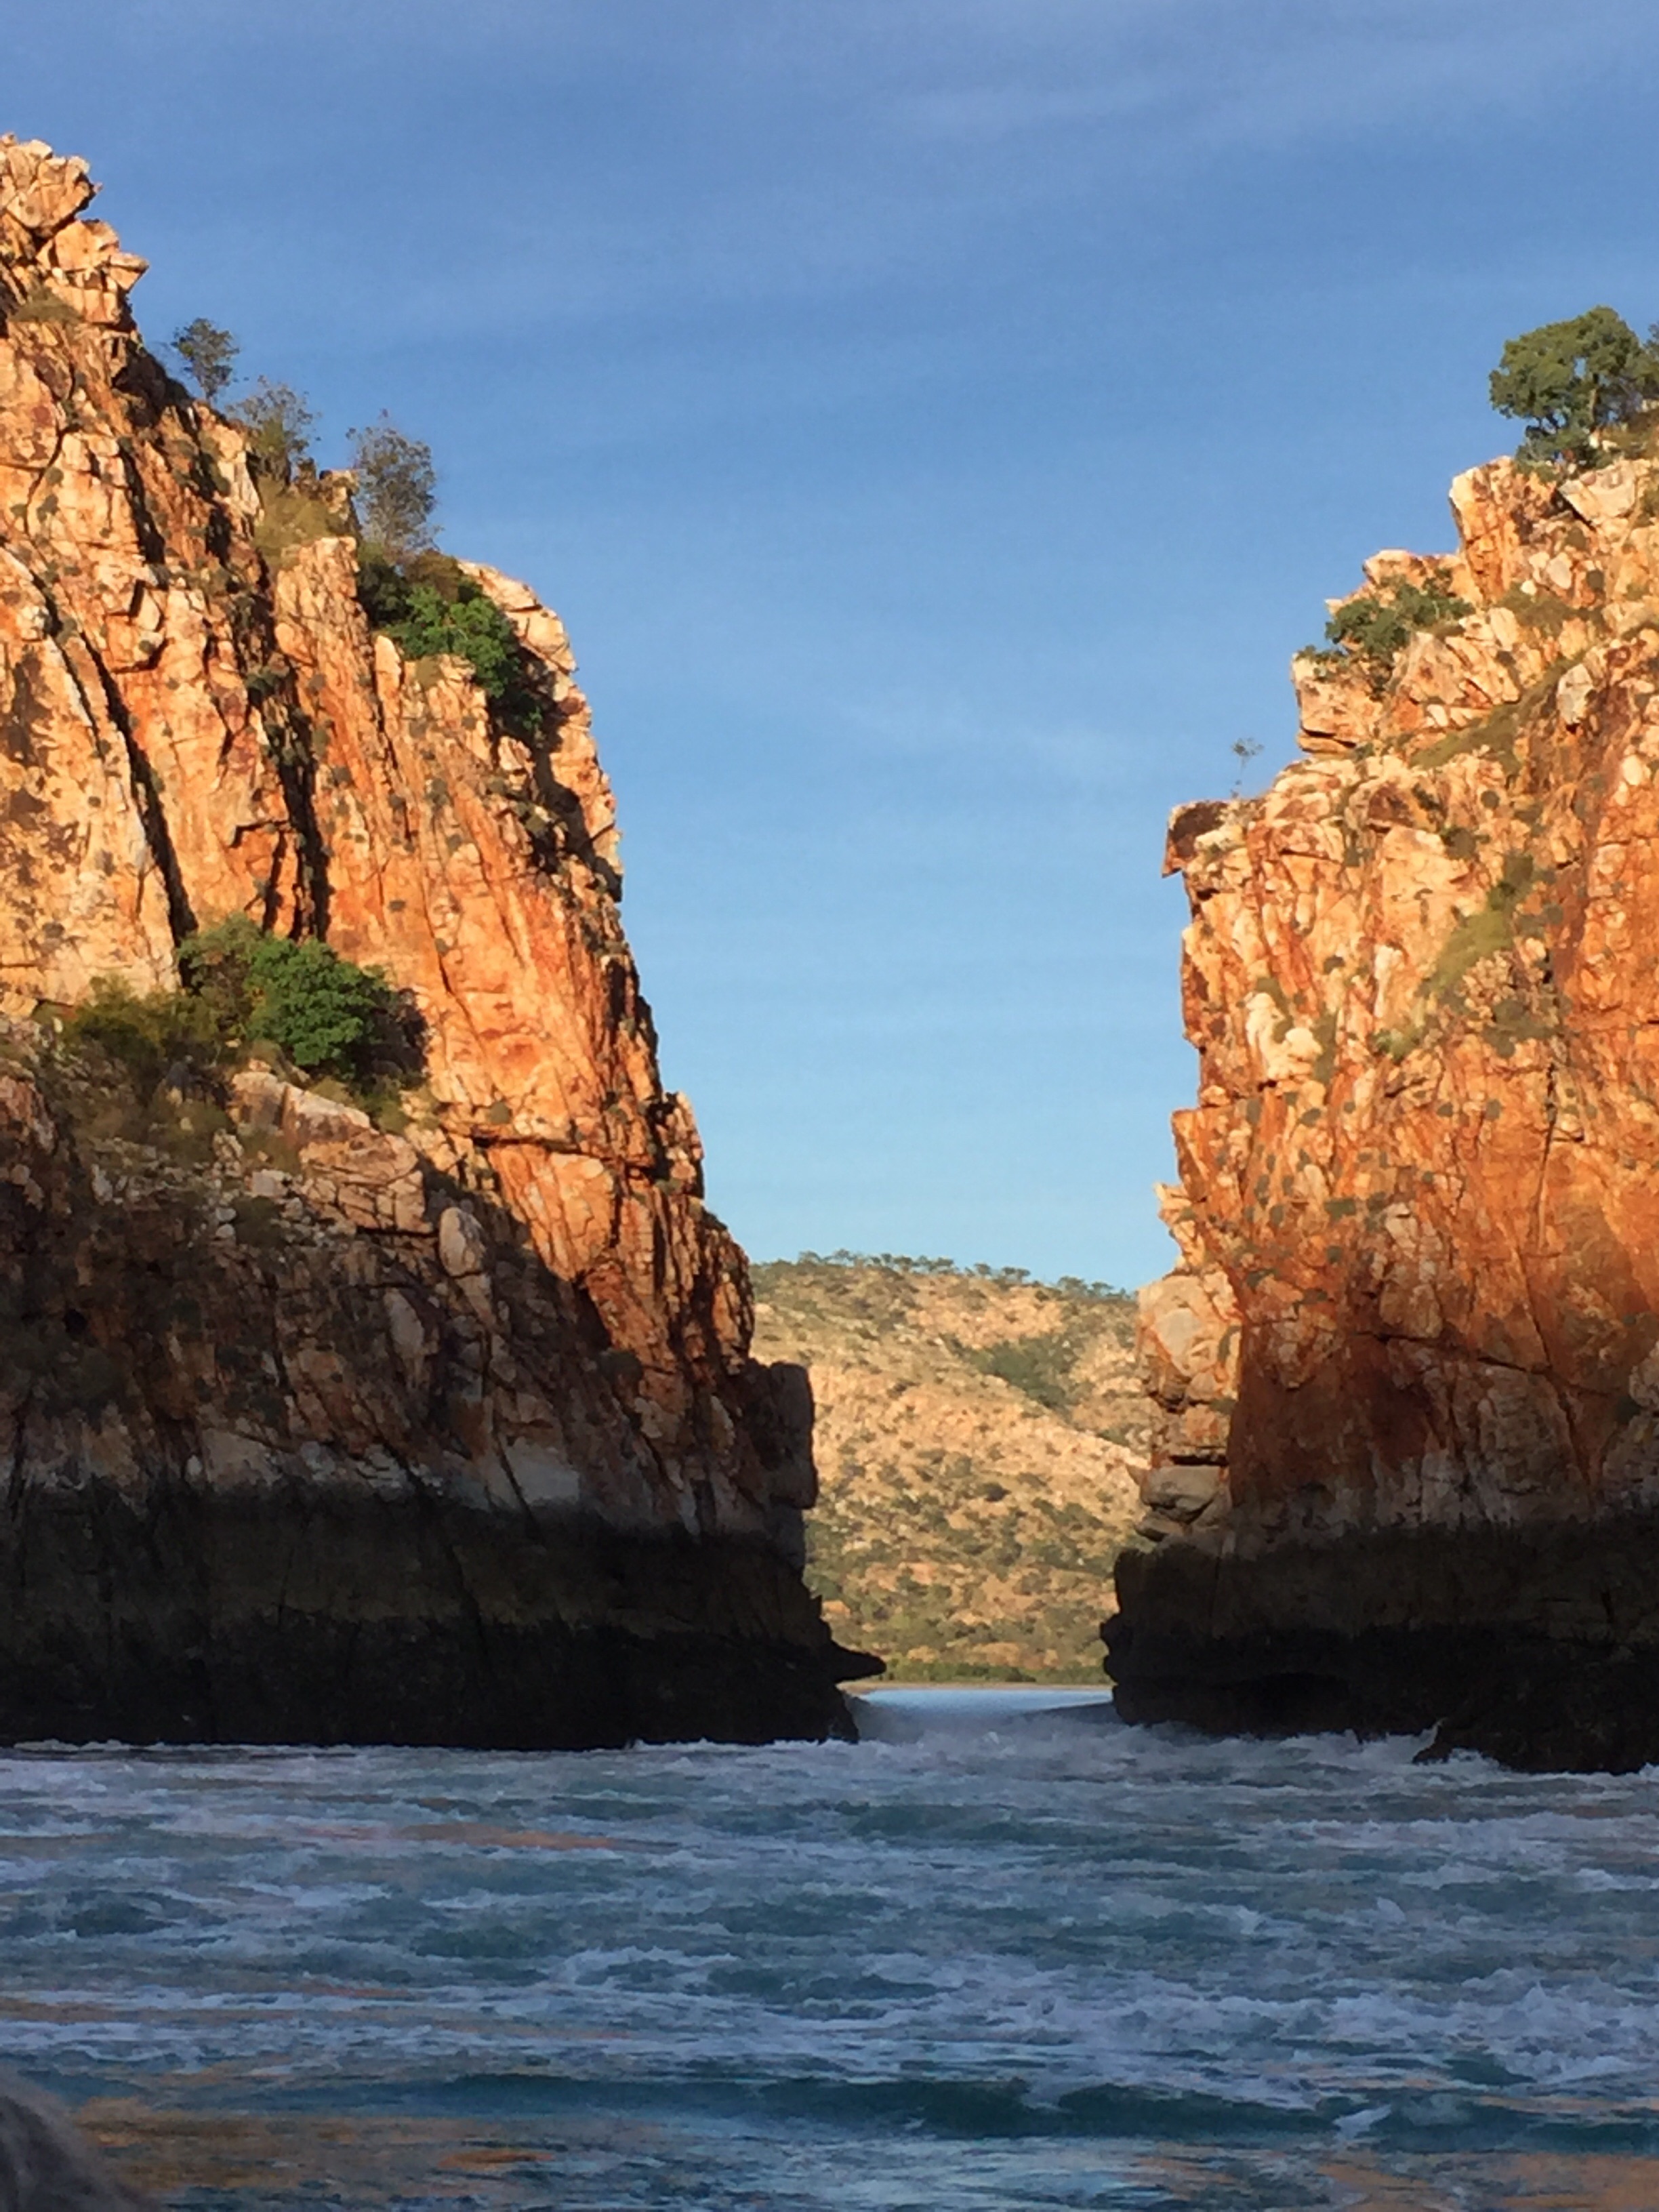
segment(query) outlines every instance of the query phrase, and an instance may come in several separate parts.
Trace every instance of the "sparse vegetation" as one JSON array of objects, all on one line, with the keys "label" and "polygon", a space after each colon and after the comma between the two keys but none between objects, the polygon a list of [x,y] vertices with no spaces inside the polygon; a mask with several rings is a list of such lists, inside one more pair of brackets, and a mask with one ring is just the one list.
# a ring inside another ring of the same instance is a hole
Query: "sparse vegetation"
[{"label": "sparse vegetation", "polygon": [[860,1253],[842,1248],[827,1255],[804,1249],[794,1262],[770,1262],[766,1266],[805,1268],[840,1267],[905,1276],[948,1276],[987,1282],[1003,1289],[1029,1285],[1041,1291],[1052,1291],[1065,1297],[1122,1302],[1131,1294],[1105,1281],[1086,1281],[1071,1275],[1060,1276],[1052,1285],[1036,1283],[1029,1270],[1015,1267],[994,1268],[983,1261],[965,1265],[947,1258]]},{"label": "sparse vegetation", "polygon": [[[1612,308],[1598,306],[1577,317],[1539,326],[1507,341],[1488,384],[1493,408],[1526,425],[1516,458],[1523,467],[1555,475],[1593,467],[1620,452],[1648,451],[1659,413],[1659,324],[1645,343]],[[1400,577],[1359,593],[1338,606],[1326,623],[1324,645],[1304,647],[1301,658],[1328,669],[1361,672],[1374,696],[1384,692],[1400,656],[1415,635],[1457,623],[1474,611],[1453,589],[1449,568],[1426,568],[1417,578]],[[1575,612],[1571,605],[1528,580],[1507,592],[1500,604],[1530,629],[1557,637]],[[1601,577],[1592,571],[1591,589],[1601,588]]]},{"label": "sparse vegetation", "polygon": [[965,1348],[964,1357],[983,1373],[997,1376],[1047,1409],[1068,1414],[1073,1400],[1073,1372],[1082,1348],[1079,1340],[1070,1329],[1062,1328],[1042,1335],[1000,1340],[983,1347]]},{"label": "sparse vegetation", "polygon": [[1413,756],[1417,764],[1424,768],[1437,768],[1460,756],[1474,751],[1490,751],[1512,775],[1519,770],[1517,746],[1542,704],[1552,696],[1560,670],[1553,665],[1540,679],[1516,700],[1503,702],[1486,714],[1437,739]]},{"label": "sparse vegetation", "polygon": [[216,1032],[231,1047],[270,1042],[307,1076],[331,1078],[363,1094],[390,1083],[411,1081],[419,1073],[420,1054],[411,1009],[380,972],[341,958],[330,946],[315,939],[295,939],[263,933],[240,915],[188,939],[179,947],[179,965],[185,992],[209,1010]]},{"label": "sparse vegetation", "polygon": [[212,405],[234,380],[235,362],[240,346],[229,331],[199,316],[176,331],[171,343],[204,400]]},{"label": "sparse vegetation", "polygon": [[77,325],[82,319],[71,302],[44,283],[38,283],[19,301],[8,311],[8,319],[14,323]]},{"label": "sparse vegetation", "polygon": [[1424,987],[1424,996],[1438,999],[1455,992],[1477,962],[1507,949],[1513,939],[1515,910],[1532,884],[1535,866],[1529,853],[1517,852],[1505,857],[1499,880],[1489,890],[1484,908],[1456,923]]},{"label": "sparse vegetation", "polygon": [[1551,639],[1558,637],[1575,611],[1570,604],[1553,593],[1534,589],[1524,590],[1518,584],[1504,593],[1498,604],[1512,612],[1522,627],[1540,632]]},{"label": "sparse vegetation", "polygon": [[526,680],[522,652],[510,623],[478,585],[449,556],[428,550],[398,565],[366,546],[359,562],[359,595],[373,626],[390,636],[410,661],[449,653],[467,660],[486,696],[510,720],[532,727],[540,721],[543,702]]},{"label": "sparse vegetation", "polygon": [[[249,459],[259,490],[261,510],[253,534],[260,550],[273,562],[299,545],[355,529],[359,541],[358,595],[373,627],[388,635],[411,662],[451,654],[467,662],[487,697],[510,726],[526,734],[540,729],[546,702],[527,675],[523,651],[507,618],[455,560],[437,550],[433,534],[437,477],[430,447],[400,430],[383,410],[376,422],[349,432],[356,489],[350,511],[320,477],[309,448],[316,415],[304,396],[287,384],[263,378],[229,412],[249,434]],[[230,334],[201,318],[178,331],[173,345],[205,398],[210,400],[228,383],[239,347]]]},{"label": "sparse vegetation", "polygon": [[286,482],[309,453],[310,434],[318,418],[304,396],[286,384],[261,377],[250,394],[229,411],[250,434],[250,459],[259,473]]},{"label": "sparse vegetation", "polygon": [[897,1680],[1100,1679],[1097,1624],[1115,1559],[1139,1513],[1131,1472],[1144,1449],[1147,1409],[1133,1367],[1132,1301],[1103,1285],[1034,1283],[1024,1269],[961,1268],[950,1261],[836,1253],[756,1267],[759,1356],[805,1361],[817,1399],[821,1499],[808,1522],[808,1579],[841,1640],[882,1652]]},{"label": "sparse vegetation", "polygon": [[1263,746],[1259,740],[1241,736],[1232,740],[1230,749],[1238,764],[1231,796],[1237,799],[1242,793],[1243,779],[1253,762],[1262,753]]},{"label": "sparse vegetation", "polygon": [[365,551],[395,567],[434,547],[433,520],[436,501],[436,475],[430,447],[400,431],[383,410],[376,424],[349,431],[350,465],[359,478],[356,501]]},{"label": "sparse vegetation", "polygon": [[63,1033],[72,1044],[94,1046],[125,1072],[137,1097],[147,1102],[170,1075],[179,1088],[216,1077],[224,1065],[228,1045],[212,1009],[191,992],[160,990],[140,994],[118,978],[105,976],[94,980],[89,998],[65,1020]]},{"label": "sparse vegetation", "polygon": [[137,1100],[146,1104],[163,1088],[211,1096],[231,1066],[260,1048],[308,1080],[331,1080],[368,1105],[419,1079],[422,1038],[411,1006],[380,973],[345,960],[317,939],[294,940],[262,933],[246,917],[236,916],[185,941],[178,952],[181,988],[139,994],[118,978],[98,978],[88,1000],[63,1024],[68,1043],[94,1048],[123,1070]]},{"label": "sparse vegetation", "polygon": [[1306,648],[1314,659],[1329,666],[1359,665],[1374,693],[1382,693],[1400,653],[1417,633],[1455,622],[1472,612],[1471,604],[1452,592],[1448,571],[1432,570],[1426,583],[1419,584],[1401,578],[1389,587],[1356,595],[1339,607],[1326,623],[1327,647]]},{"label": "sparse vegetation", "polygon": [[259,474],[258,480],[261,511],[254,530],[255,542],[267,560],[276,562],[295,547],[329,536],[343,534],[349,526],[339,512],[323,497],[315,471],[305,463],[292,483],[280,475]]}]

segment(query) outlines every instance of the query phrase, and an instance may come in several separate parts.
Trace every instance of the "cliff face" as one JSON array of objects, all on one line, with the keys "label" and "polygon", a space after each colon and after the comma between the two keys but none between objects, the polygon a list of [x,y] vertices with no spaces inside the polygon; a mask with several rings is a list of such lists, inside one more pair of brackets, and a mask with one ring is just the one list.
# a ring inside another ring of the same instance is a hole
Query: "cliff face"
[{"label": "cliff face", "polygon": [[[834,1646],[799,1581],[800,1510],[812,1499],[810,1398],[799,1373],[749,1360],[750,1301],[743,1257],[702,1202],[699,1144],[686,1102],[660,1087],[652,1027],[619,921],[615,818],[562,625],[522,587],[483,567],[467,571],[510,621],[543,711],[538,735],[509,735],[463,661],[404,662],[359,606],[345,480],[257,480],[241,429],[188,400],[140,344],[126,296],[143,267],[81,212],[92,195],[83,164],[0,140],[0,974],[3,1299],[0,1415],[9,1465],[0,1632],[0,1734],[251,1735],[544,1743],[690,1733],[757,1735],[844,1726]],[[401,1135],[257,1069],[240,1078],[210,1145],[109,1115],[40,1024],[105,976],[170,988],[179,939],[234,914],[383,969],[425,1020],[428,1074]]]},{"label": "cliff face", "polygon": [[1164,1421],[1146,1492],[1156,1552],[1125,1559],[1109,1661],[1131,1717],[1182,1717],[1211,1725],[1425,1728],[1526,1765],[1627,1765],[1659,1756],[1659,464],[1627,457],[1559,485],[1498,462],[1453,485],[1460,550],[1443,563],[1384,553],[1367,565],[1368,590],[1386,599],[1401,580],[1447,587],[1469,611],[1417,634],[1392,659],[1297,659],[1304,752],[1261,799],[1185,807],[1171,819],[1168,866],[1183,873],[1193,909],[1182,964],[1186,1030],[1200,1054],[1198,1105],[1176,1118],[1181,1186],[1165,1197],[1183,1264],[1143,1295],[1142,1340]]}]

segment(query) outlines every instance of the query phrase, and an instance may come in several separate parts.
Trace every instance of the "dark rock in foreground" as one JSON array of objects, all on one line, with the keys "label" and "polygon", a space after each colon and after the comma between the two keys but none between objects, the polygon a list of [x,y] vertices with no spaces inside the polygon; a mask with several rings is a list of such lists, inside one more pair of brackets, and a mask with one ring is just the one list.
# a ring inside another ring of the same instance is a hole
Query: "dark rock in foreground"
[{"label": "dark rock in foreground", "polygon": [[15,2077],[0,2073],[0,2203],[9,2212],[151,2212],[151,2202],[110,2172],[58,2103]]}]

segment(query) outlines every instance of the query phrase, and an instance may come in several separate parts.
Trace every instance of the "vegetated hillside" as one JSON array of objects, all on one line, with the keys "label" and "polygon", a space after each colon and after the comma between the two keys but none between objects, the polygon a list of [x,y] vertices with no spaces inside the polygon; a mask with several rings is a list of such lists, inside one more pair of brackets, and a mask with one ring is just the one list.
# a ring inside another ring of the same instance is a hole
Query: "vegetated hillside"
[{"label": "vegetated hillside", "polygon": [[1116,1556],[1140,1514],[1135,1475],[1144,1461],[1149,1407],[1134,1370],[1133,1299],[1097,1285],[1031,1284],[1014,1271],[954,1271],[948,1263],[809,1255],[755,1267],[757,1356],[805,1363],[816,1397],[820,1502],[808,1520],[809,1579],[839,1640],[882,1653],[897,1679],[1099,1679],[1099,1601]]}]

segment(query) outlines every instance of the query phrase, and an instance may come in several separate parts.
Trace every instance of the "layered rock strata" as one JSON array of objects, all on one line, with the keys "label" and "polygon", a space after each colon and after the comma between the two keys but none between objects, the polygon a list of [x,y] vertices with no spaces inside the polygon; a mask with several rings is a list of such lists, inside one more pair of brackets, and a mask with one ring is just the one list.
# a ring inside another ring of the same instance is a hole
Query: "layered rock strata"
[{"label": "layered rock strata", "polygon": [[1304,754],[1260,799],[1186,806],[1171,819],[1168,859],[1192,902],[1182,965],[1186,1028],[1200,1056],[1198,1104],[1176,1118],[1181,1186],[1165,1195],[1182,1263],[1143,1296],[1142,1340],[1163,1425],[1146,1488],[1148,1547],[1124,1557],[1108,1660],[1127,1716],[1240,1729],[1331,1726],[1419,1731],[1524,1765],[1624,1767],[1659,1758],[1659,465],[1634,453],[1562,483],[1494,463],[1453,485],[1459,550],[1441,562],[1389,552],[1366,565],[1366,591],[1386,599],[1401,580],[1431,585],[1465,606],[1393,655],[1297,658]]},{"label": "layered rock strata", "polygon": [[[647,1736],[815,1735],[847,1726],[836,1679],[859,1668],[836,1648],[799,1580],[801,1512],[814,1495],[805,1379],[748,1358],[750,1303],[743,1256],[702,1203],[699,1142],[685,1100],[661,1088],[651,1021],[620,925],[615,816],[562,627],[525,588],[483,567],[467,571],[511,623],[540,713],[506,726],[462,660],[404,661],[359,605],[348,479],[254,473],[243,429],[190,399],[140,343],[127,298],[143,267],[82,212],[93,192],[82,163],[0,140],[0,1421],[8,1465],[0,1555],[0,1735],[571,1745]],[[236,914],[380,967],[420,1013],[428,1066],[401,1134],[255,1068],[204,1139],[188,1113],[116,1105],[52,1030],[99,977],[167,988],[183,937]]]}]

